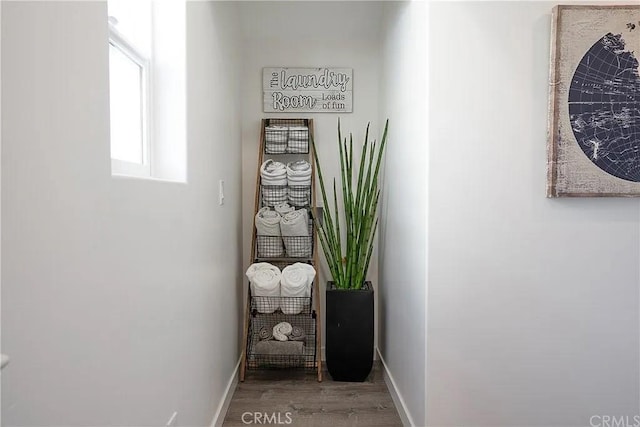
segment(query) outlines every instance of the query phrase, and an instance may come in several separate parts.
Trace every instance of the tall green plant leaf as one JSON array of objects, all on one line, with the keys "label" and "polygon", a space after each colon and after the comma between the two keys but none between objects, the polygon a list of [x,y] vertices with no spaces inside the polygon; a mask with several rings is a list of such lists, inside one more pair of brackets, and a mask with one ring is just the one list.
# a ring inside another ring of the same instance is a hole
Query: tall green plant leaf
[{"label": "tall green plant leaf", "polygon": [[[354,172],[353,135],[349,133],[349,140],[343,139],[340,121],[338,119],[338,147],[340,166],[340,186],[342,193],[342,210],[338,204],[337,183],[333,178],[333,207],[329,206],[329,201],[315,142],[311,140],[324,207],[323,212],[323,225],[320,226],[314,221],[329,268],[337,287],[344,289],[360,289],[364,282],[373,251],[375,236],[378,225],[377,208],[380,197],[378,182],[379,172],[387,140],[388,128],[388,119],[386,122],[380,146],[374,141],[369,143],[369,123],[367,126],[359,162],[356,181],[354,183]],[[344,229],[340,226],[344,221]]]}]

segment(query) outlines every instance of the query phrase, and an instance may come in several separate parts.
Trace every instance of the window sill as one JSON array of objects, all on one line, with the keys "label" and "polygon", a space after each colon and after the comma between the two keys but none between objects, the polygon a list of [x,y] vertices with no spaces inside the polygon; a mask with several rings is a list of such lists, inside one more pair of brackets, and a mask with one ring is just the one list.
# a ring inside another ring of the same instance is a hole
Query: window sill
[{"label": "window sill", "polygon": [[180,184],[187,185],[189,181],[183,180],[178,180],[162,178],[157,177],[145,176],[128,175],[126,174],[112,173],[112,178],[119,180],[142,180],[149,181],[162,182],[174,184]]}]

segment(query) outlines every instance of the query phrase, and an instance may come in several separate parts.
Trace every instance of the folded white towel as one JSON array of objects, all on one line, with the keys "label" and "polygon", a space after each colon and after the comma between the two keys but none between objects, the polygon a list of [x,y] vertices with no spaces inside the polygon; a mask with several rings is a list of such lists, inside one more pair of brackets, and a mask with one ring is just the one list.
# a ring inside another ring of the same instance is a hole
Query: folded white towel
[{"label": "folded white towel", "polygon": [[257,241],[257,249],[258,257],[279,257],[284,255],[284,250],[280,226],[281,217],[279,213],[268,208],[264,207],[259,210],[255,217],[255,222]]},{"label": "folded white towel", "polygon": [[283,239],[286,252],[289,257],[310,257],[312,253],[312,238],[310,235],[308,213],[306,209],[299,209],[286,214],[281,218],[281,232]]},{"label": "folded white towel", "polygon": [[308,134],[304,133],[299,133],[301,134],[289,134],[288,139],[289,143],[294,142],[307,142],[308,140]]},{"label": "folded white towel", "polygon": [[[308,153],[309,149],[308,142],[290,141],[292,140],[290,140],[287,146],[286,151],[288,153]],[[273,152],[272,152],[271,154],[277,154]]]},{"label": "folded white towel", "polygon": [[304,126],[292,126],[288,128],[288,140],[304,141],[308,140],[309,136],[309,131],[308,127]]},{"label": "folded white towel", "polygon": [[[287,152],[288,148],[288,144],[284,143],[266,142],[265,147],[265,153],[270,154],[283,154]],[[298,151],[301,152],[305,152],[306,154],[306,151]]]},{"label": "folded white towel", "polygon": [[275,211],[278,213],[282,216],[286,214],[295,210],[295,207],[294,207],[290,205],[286,202],[280,204],[278,204],[274,206]]},{"label": "folded white towel", "polygon": [[281,273],[279,269],[271,264],[262,262],[264,263],[254,263],[246,270],[246,275],[250,282],[251,294],[256,304],[256,309],[261,313],[272,313],[278,309],[280,304],[280,291]]},{"label": "folded white towel", "polygon": [[293,126],[289,127],[289,131],[287,139],[287,152],[292,153],[307,153],[309,150],[309,129],[305,126]]},{"label": "folded white towel", "polygon": [[269,154],[280,154],[285,153],[287,149],[288,139],[288,128],[284,126],[273,125],[265,127],[265,152]]},{"label": "folded white towel", "polygon": [[287,126],[275,125],[269,125],[265,127],[265,131],[267,132],[274,131],[287,131],[289,128]]},{"label": "folded white towel", "polygon": [[257,235],[280,236],[281,234],[280,226],[281,216],[277,211],[271,210],[267,206],[259,210],[255,217],[255,224],[257,231]]},{"label": "folded white towel", "polygon": [[280,322],[273,327],[273,336],[276,340],[281,341],[288,341],[288,335],[292,333],[293,328],[291,324],[287,322]]},{"label": "folded white towel", "polygon": [[281,285],[281,296],[286,298],[281,298],[281,310],[286,314],[299,314],[310,301],[311,291],[311,286],[316,275],[316,271],[311,265],[303,263],[296,263],[286,267],[282,270]]},{"label": "folded white towel", "polygon": [[265,152],[267,154],[283,154],[287,153],[287,146],[285,145],[266,145]]},{"label": "folded white towel", "polygon": [[286,148],[286,152],[291,153],[308,153],[309,151],[309,142],[305,141],[289,140]]},{"label": "folded white towel", "polygon": [[284,126],[271,125],[266,127],[265,128],[265,141],[269,143],[270,142],[280,142],[285,143],[287,140],[288,132],[288,128]]}]

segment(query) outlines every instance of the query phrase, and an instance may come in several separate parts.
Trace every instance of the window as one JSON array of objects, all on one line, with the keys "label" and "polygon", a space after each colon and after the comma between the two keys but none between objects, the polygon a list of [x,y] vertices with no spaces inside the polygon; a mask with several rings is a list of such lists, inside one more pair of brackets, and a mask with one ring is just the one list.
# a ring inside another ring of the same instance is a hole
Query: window
[{"label": "window", "polygon": [[135,8],[125,7],[122,1],[109,1],[109,66],[110,88],[110,128],[112,173],[132,176],[151,177],[151,146],[150,142],[151,120],[151,88],[150,79],[151,71],[150,38],[151,18],[150,3],[140,2]]},{"label": "window", "polygon": [[110,74],[110,116],[111,148],[112,168],[123,173],[144,176],[150,176],[149,152],[149,131],[148,84],[149,66],[148,61],[138,55],[135,51],[128,48],[126,44],[112,37],[110,41],[109,52]]},{"label": "window", "polygon": [[120,0],[108,0],[111,152],[112,175],[121,175],[181,182],[186,182],[187,173],[186,166],[186,13],[184,1]]}]

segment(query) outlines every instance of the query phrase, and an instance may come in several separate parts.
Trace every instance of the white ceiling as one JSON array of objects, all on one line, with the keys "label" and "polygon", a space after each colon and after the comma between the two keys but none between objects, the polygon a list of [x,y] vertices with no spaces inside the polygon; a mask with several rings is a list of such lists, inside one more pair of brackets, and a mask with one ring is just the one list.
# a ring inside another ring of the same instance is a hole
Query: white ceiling
[{"label": "white ceiling", "polygon": [[299,43],[306,40],[317,42],[323,40],[342,40],[346,42],[351,39],[369,39],[381,40],[383,31],[382,26],[383,6],[385,2],[375,1],[252,1],[240,3],[242,33],[245,40],[257,39],[278,41],[285,46],[287,42],[292,43]]}]

